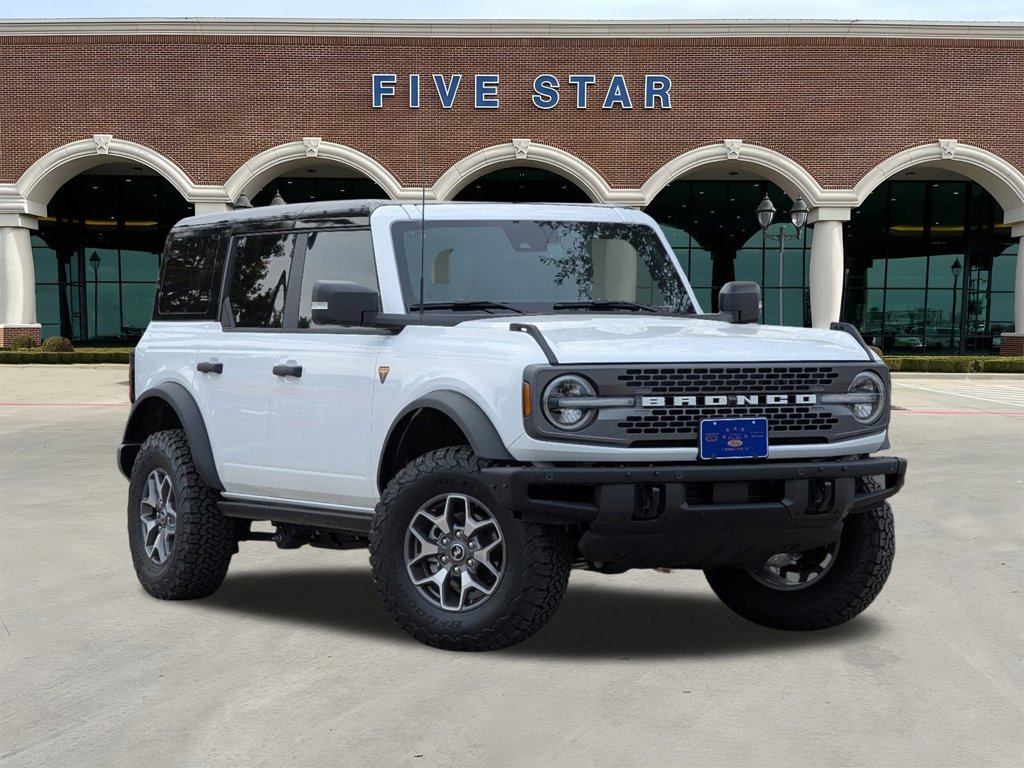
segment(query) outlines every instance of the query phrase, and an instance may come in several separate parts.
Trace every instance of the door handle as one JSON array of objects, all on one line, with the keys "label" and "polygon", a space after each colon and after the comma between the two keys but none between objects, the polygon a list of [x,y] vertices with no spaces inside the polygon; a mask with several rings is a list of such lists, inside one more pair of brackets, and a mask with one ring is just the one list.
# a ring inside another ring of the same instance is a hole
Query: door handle
[{"label": "door handle", "polygon": [[217,362],[204,361],[197,364],[196,368],[197,372],[221,374],[223,371],[223,363]]},{"label": "door handle", "polygon": [[292,365],[280,364],[273,367],[272,371],[275,376],[280,376],[284,377],[289,376],[299,378],[302,374],[302,365]]}]

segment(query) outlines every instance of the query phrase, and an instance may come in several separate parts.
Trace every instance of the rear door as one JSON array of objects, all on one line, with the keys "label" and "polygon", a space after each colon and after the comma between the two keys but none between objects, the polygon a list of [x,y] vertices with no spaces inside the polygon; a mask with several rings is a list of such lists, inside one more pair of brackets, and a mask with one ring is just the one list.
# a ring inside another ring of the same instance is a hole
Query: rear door
[{"label": "rear door", "polygon": [[370,440],[371,408],[380,350],[388,335],[381,330],[358,327],[324,326],[312,324],[310,308],[313,284],[319,280],[348,280],[379,291],[367,218],[357,217],[322,230],[299,233],[293,282],[300,286],[294,311],[279,337],[280,343],[273,364],[279,368],[270,385],[270,426],[268,482],[273,486],[275,495],[283,499],[364,509],[370,509],[375,502]]},{"label": "rear door", "polygon": [[219,326],[210,331],[202,346],[194,382],[198,403],[203,413],[220,477],[228,493],[265,497],[277,496],[277,492],[267,472],[269,452],[269,392],[275,361],[279,356],[289,295],[289,281],[297,237],[293,232],[279,231],[236,235],[232,240],[228,275]]}]

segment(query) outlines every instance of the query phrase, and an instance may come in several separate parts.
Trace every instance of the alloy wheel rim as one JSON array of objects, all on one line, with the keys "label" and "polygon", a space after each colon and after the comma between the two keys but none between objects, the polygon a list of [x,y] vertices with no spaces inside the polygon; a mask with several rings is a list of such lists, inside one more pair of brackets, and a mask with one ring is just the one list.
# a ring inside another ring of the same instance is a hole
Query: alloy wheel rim
[{"label": "alloy wheel rim", "polygon": [[491,597],[500,583],[505,569],[505,552],[503,532],[491,511],[477,499],[463,494],[444,494],[430,499],[413,515],[406,532],[404,550],[406,568],[413,585],[422,596],[435,606],[451,613],[479,607]]},{"label": "alloy wheel rim", "polygon": [[139,518],[145,555],[160,566],[166,563],[173,550],[176,532],[176,501],[171,478],[165,470],[158,468],[151,471],[146,480],[145,492],[140,503]]},{"label": "alloy wheel rim", "polygon": [[780,553],[772,556],[761,566],[748,569],[748,573],[759,583],[772,589],[783,591],[795,591],[808,588],[821,580],[834,565],[839,547],[839,542],[838,541],[801,553]]}]

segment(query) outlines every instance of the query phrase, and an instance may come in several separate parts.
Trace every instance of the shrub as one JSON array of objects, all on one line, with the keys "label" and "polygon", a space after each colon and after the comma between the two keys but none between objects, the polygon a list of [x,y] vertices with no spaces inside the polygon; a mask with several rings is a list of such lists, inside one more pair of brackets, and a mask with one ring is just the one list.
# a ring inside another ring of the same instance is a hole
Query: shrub
[{"label": "shrub", "polygon": [[0,355],[0,364],[102,364],[106,363],[125,364],[129,362],[129,355],[127,351],[105,350],[62,352],[46,352],[38,350],[30,351],[8,351]]},{"label": "shrub", "polygon": [[983,369],[985,372],[1000,373],[1024,373],[1024,358],[1020,357],[1010,357],[1005,357],[985,360]]},{"label": "shrub", "polygon": [[19,335],[12,338],[9,347],[14,350],[18,350],[31,349],[35,347],[35,341],[31,336],[25,335]]},{"label": "shrub", "polygon": [[74,346],[70,340],[61,336],[53,336],[42,341],[41,350],[47,352],[70,352],[74,351]]},{"label": "shrub", "polygon": [[1024,357],[971,356],[892,356],[884,358],[891,371],[916,372],[966,373],[982,372],[995,373],[1024,373]]}]

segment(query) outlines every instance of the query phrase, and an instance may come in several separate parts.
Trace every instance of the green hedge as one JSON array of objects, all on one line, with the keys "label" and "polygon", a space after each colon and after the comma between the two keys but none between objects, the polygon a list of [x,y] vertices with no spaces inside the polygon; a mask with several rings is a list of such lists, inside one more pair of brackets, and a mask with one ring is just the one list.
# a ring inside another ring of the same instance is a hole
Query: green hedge
[{"label": "green hedge", "polygon": [[[1024,357],[994,356],[888,356],[884,358],[891,371],[963,373],[981,372],[988,373],[1024,373]],[[0,350],[0,364],[91,364],[104,363],[127,364],[130,348],[104,349],[77,349],[72,352],[45,352],[38,349],[32,350]]]},{"label": "green hedge", "polygon": [[71,352],[46,352],[38,350],[30,351],[19,351],[5,350],[0,353],[0,364],[89,364],[104,363],[127,364],[129,356],[128,350],[78,350]]},{"label": "green hedge", "polygon": [[892,372],[918,372],[971,373],[977,372],[992,373],[1024,373],[1024,357],[998,356],[887,356],[883,358]]}]

